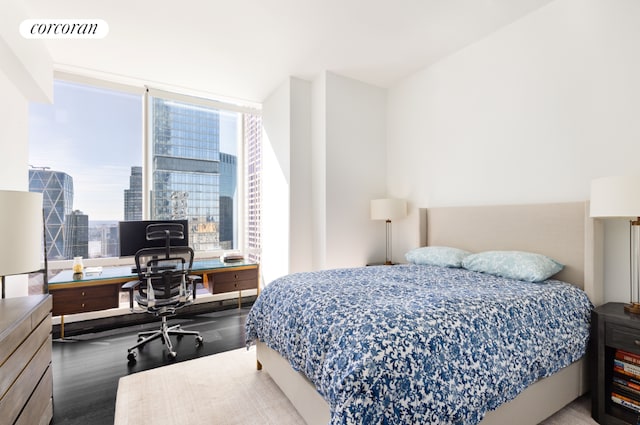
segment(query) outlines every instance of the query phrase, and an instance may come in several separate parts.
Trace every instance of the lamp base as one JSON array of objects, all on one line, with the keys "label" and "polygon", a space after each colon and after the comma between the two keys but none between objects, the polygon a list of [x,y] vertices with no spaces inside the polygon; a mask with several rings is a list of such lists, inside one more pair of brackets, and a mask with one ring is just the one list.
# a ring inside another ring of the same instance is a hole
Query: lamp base
[{"label": "lamp base", "polygon": [[640,303],[629,303],[631,304],[626,304],[624,307],[624,311],[631,314],[636,314],[640,315]]}]

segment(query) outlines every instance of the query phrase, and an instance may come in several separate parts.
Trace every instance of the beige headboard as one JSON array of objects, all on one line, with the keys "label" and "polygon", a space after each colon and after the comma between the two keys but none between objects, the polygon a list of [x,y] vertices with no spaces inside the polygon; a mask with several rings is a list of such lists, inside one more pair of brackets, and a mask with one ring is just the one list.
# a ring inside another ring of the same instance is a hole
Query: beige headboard
[{"label": "beige headboard", "polygon": [[603,302],[602,273],[602,224],[590,218],[588,202],[564,203],[520,205],[446,207],[429,208],[421,210],[421,234],[426,238],[421,241],[423,245],[438,246],[452,246],[475,252],[491,250],[520,250],[544,254],[562,263],[566,267],[555,278],[571,283],[584,289],[596,306]]}]

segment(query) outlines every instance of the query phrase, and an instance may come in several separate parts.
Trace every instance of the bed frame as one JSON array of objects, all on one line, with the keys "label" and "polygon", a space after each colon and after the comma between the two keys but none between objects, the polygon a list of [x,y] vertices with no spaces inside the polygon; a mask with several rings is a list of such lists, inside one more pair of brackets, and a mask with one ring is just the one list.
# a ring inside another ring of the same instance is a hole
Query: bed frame
[{"label": "bed frame", "polygon": [[[454,246],[474,252],[490,250],[521,250],[545,254],[564,264],[565,268],[555,277],[585,289],[595,306],[603,303],[602,270],[602,224],[590,218],[588,202],[572,202],[548,204],[429,208],[420,210],[420,245],[441,246]],[[536,425],[587,391],[588,387],[587,360],[583,358],[553,375],[543,379],[530,386],[514,399],[487,414],[480,425],[499,425],[513,424],[515,418],[520,425]],[[258,369],[265,369],[309,425],[327,425],[330,421],[329,406],[306,377],[292,369],[284,358],[261,342],[257,342]]]}]

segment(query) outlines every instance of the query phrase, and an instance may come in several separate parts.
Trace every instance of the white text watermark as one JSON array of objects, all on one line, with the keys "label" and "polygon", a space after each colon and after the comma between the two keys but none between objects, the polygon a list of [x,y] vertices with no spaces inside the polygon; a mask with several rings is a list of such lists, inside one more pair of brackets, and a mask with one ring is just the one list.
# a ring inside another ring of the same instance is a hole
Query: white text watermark
[{"label": "white text watermark", "polygon": [[26,19],[20,25],[20,33],[24,38],[33,39],[97,39],[104,38],[107,34],[109,30],[108,24],[103,19]]}]

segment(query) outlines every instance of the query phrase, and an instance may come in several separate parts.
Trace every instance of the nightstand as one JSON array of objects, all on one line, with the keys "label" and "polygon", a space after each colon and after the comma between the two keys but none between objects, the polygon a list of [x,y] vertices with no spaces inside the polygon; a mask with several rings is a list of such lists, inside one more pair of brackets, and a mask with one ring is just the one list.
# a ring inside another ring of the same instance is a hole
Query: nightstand
[{"label": "nightstand", "polygon": [[[590,341],[591,359],[590,365],[591,381],[592,416],[599,424],[640,424],[640,408],[623,407],[623,404],[640,405],[640,377],[637,388],[633,377],[617,371],[620,365],[624,369],[632,371],[636,369],[640,374],[640,315],[632,315],[624,311],[624,303],[608,303],[593,309],[591,317],[591,337]],[[618,367],[614,371],[614,362]],[[622,363],[616,361],[621,359]]]}]

